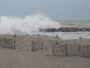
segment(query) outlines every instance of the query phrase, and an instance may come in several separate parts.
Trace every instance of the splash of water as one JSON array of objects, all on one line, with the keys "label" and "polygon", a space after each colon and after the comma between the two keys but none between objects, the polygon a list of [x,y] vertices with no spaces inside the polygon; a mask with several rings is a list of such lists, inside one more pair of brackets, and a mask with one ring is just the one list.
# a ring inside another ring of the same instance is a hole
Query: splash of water
[{"label": "splash of water", "polygon": [[20,34],[24,33],[29,34],[33,32],[38,32],[39,28],[56,28],[60,27],[60,24],[57,22],[52,20],[43,14],[38,13],[38,14],[31,15],[29,16],[25,16],[24,18],[11,16],[1,16],[0,19],[0,34],[14,34],[12,33]]}]

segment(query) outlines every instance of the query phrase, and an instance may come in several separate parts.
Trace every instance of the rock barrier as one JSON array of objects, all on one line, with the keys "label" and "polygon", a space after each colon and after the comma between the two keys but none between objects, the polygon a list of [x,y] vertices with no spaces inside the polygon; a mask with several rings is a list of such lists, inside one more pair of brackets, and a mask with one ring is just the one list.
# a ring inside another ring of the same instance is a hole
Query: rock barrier
[{"label": "rock barrier", "polygon": [[73,27],[62,27],[58,28],[49,28],[43,29],[39,29],[39,31],[44,32],[81,32],[86,31],[90,32],[90,28],[86,28],[82,27],[83,28]]}]

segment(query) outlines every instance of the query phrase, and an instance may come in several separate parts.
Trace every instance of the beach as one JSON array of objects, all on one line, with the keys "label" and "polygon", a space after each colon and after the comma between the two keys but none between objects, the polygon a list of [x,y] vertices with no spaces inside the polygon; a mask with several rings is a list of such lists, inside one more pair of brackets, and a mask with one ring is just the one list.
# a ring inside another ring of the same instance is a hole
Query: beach
[{"label": "beach", "polygon": [[[15,44],[16,48],[14,49],[10,48],[6,48],[2,47],[1,43],[0,46],[0,68],[90,68],[90,58],[77,56],[55,56],[51,54],[52,52],[51,50],[50,52],[46,49],[42,51],[41,49],[39,50],[33,51],[32,53],[31,49],[32,49],[31,47],[32,39],[33,41],[39,39],[43,42],[45,42],[44,46],[45,44],[46,46],[44,47],[48,47],[50,45],[47,43],[49,40],[49,43],[51,39],[51,41],[56,40],[57,40],[55,37],[39,36],[31,35],[33,36],[23,35],[18,35],[17,37],[16,35],[15,42],[16,40]],[[75,43],[77,44],[80,43],[85,44],[89,44],[89,40],[81,40],[83,41],[79,40],[78,43],[76,39]],[[13,38],[13,35],[0,35],[0,38]],[[66,41],[68,40],[66,40],[62,41],[60,41],[61,39],[58,40],[59,41],[64,43]],[[71,40],[69,40],[69,41],[73,41]]]}]

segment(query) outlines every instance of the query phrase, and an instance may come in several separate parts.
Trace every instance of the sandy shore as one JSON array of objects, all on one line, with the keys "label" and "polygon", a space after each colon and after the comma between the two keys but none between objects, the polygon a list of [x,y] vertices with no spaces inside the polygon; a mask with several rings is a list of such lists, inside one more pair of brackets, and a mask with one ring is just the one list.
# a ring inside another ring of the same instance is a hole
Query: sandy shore
[{"label": "sandy shore", "polygon": [[[89,58],[77,57],[68,57],[52,56],[47,56],[45,51],[44,53],[43,51],[43,53],[40,51],[31,52],[31,48],[30,45],[31,47],[30,43],[31,45],[31,40],[35,40],[39,38],[45,42],[47,42],[49,40],[54,40],[55,38],[48,37],[44,37],[30,36],[17,36],[16,39],[16,47],[17,47],[16,49],[12,49],[0,47],[0,68],[90,68],[90,60]],[[0,35],[0,38],[6,37],[9,38],[14,37],[10,35]],[[89,42],[84,40],[82,40],[86,42]],[[83,44],[85,42],[81,43]],[[78,42],[80,42],[79,40]],[[0,45],[1,47],[1,43]]]}]

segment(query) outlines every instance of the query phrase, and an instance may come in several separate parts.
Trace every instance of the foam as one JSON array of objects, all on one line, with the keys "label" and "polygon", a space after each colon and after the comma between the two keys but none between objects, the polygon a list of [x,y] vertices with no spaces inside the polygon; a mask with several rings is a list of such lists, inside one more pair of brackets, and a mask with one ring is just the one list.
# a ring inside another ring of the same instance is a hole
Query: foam
[{"label": "foam", "polygon": [[57,22],[52,20],[48,17],[43,14],[39,13],[36,14],[23,17],[25,18],[13,16],[1,16],[0,19],[0,34],[15,34],[13,33],[20,34],[24,34],[22,33],[29,34],[34,32],[38,32],[40,28],[56,28],[60,27],[60,23]]}]

